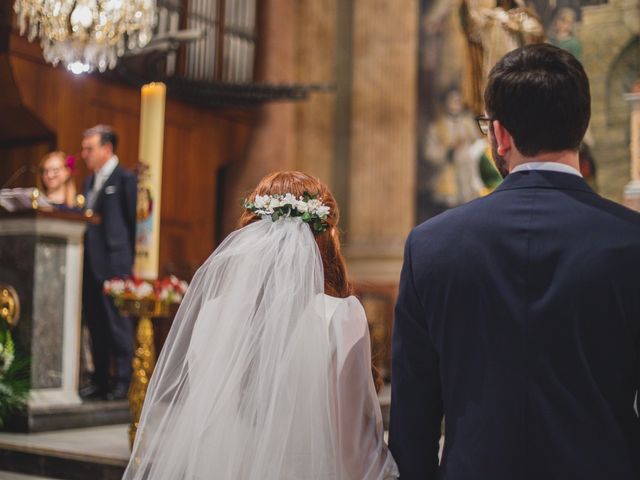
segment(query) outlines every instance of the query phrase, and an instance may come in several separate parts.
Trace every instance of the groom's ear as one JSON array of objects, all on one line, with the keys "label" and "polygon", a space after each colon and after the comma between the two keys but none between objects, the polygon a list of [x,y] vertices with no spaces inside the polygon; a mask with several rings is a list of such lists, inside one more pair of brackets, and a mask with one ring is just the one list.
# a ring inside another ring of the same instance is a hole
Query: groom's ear
[{"label": "groom's ear", "polygon": [[497,153],[502,156],[509,152],[514,146],[514,141],[511,135],[501,123],[497,120],[493,120],[492,127],[493,125],[493,133],[495,137],[497,145]]}]

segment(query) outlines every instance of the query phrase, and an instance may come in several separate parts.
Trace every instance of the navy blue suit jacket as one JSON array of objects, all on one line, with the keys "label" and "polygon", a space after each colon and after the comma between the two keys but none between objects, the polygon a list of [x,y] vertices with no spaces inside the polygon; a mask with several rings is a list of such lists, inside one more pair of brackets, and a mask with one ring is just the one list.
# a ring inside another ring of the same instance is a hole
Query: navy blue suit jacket
[{"label": "navy blue suit jacket", "polygon": [[[116,276],[124,276],[131,275],[134,261],[135,249],[136,208],[137,194],[137,179],[134,174],[118,165],[106,181],[97,195],[93,210],[102,217],[101,223],[97,225],[89,224],[85,236],[85,260],[90,268],[96,280],[100,282]],[[85,195],[92,188],[95,176],[91,175],[85,182],[84,187]]]},{"label": "navy blue suit jacket", "polygon": [[[599,197],[576,175],[545,171],[511,173],[494,193],[438,216],[413,229],[407,241],[394,324],[390,448],[398,464],[402,480],[605,480],[640,480],[640,420],[633,405],[640,386],[640,214]],[[437,454],[443,415],[445,420],[445,444],[442,462],[439,468]]]}]

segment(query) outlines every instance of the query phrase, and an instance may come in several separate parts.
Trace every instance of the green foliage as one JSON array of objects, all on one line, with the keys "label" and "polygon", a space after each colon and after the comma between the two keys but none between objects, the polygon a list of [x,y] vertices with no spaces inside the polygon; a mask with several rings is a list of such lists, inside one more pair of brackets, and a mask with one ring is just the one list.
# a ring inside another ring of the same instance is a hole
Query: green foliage
[{"label": "green foliage", "polygon": [[0,379],[0,426],[3,426],[8,416],[23,410],[26,406],[30,388],[30,362],[28,358],[20,357],[14,361],[9,369]]},{"label": "green foliage", "polygon": [[15,347],[11,334],[5,323],[0,324],[0,427],[4,425],[8,416],[24,409],[28,398],[30,387],[30,363],[29,359],[16,354]]}]

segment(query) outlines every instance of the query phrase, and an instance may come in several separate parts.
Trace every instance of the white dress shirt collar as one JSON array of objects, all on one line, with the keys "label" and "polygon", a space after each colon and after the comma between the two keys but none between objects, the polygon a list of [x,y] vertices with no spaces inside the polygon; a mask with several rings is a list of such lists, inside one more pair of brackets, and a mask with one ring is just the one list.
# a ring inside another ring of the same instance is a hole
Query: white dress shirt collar
[{"label": "white dress shirt collar", "polygon": [[118,156],[114,155],[95,173],[94,187],[92,189],[96,190],[101,188],[106,180],[109,178],[117,166],[119,162]]},{"label": "white dress shirt collar", "polygon": [[521,164],[512,169],[510,173],[514,173],[522,171],[541,170],[558,172],[570,174],[582,177],[582,175],[579,171],[572,167],[568,165],[560,163],[554,162],[530,162]]}]

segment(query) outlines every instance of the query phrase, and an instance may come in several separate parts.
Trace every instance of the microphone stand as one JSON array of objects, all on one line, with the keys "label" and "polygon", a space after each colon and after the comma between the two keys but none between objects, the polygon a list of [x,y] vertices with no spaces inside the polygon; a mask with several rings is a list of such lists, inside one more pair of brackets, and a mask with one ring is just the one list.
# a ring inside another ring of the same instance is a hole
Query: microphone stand
[{"label": "microphone stand", "polygon": [[37,170],[37,168],[33,166],[23,165],[15,171],[11,176],[0,188],[1,189],[6,188],[13,184],[13,182],[27,171],[27,170],[34,174]]}]

